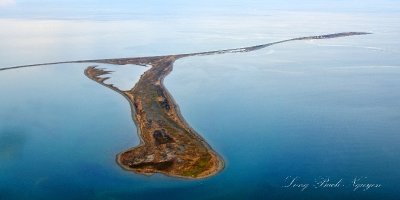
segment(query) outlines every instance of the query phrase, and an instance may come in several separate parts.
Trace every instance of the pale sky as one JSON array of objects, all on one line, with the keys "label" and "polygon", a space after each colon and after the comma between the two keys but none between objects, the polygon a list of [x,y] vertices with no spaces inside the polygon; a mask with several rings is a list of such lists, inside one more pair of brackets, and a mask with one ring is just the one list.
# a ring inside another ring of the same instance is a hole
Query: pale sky
[{"label": "pale sky", "polygon": [[13,5],[15,4],[15,0],[0,0],[0,7],[3,7]]},{"label": "pale sky", "polygon": [[272,11],[289,11],[322,12],[340,12],[363,13],[369,12],[380,13],[400,13],[400,0],[301,0],[233,0],[205,0],[199,1],[177,0],[112,0],[14,0],[0,0],[0,18],[62,18],[75,17],[79,18],[96,17],[122,16],[124,17],[162,15],[203,15],[246,14],[258,14],[265,15]]}]

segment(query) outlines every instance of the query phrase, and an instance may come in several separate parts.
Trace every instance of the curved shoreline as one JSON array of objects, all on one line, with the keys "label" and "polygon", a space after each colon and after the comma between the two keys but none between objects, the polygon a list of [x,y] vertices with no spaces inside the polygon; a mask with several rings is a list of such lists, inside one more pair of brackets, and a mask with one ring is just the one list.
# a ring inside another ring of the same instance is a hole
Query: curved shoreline
[{"label": "curved shoreline", "polygon": [[[84,74],[90,79],[118,93],[124,97],[129,103],[131,110],[131,117],[135,124],[137,131],[138,136],[140,141],[138,145],[127,150],[128,151],[144,145],[144,143],[142,135],[136,120],[135,119],[135,114],[136,112],[134,108],[133,102],[131,102],[128,96],[122,91],[117,88],[112,86],[113,85],[105,84],[104,81],[106,80],[100,81],[100,82],[88,74],[88,69],[91,67],[98,67],[96,66],[89,66],[89,67],[85,69]],[[171,95],[169,95],[170,99],[176,107],[177,111],[177,113],[180,117],[180,118],[184,120],[185,125],[193,131],[196,135],[203,143],[209,150],[214,151],[216,155],[220,158],[223,158],[217,152],[213,150],[211,146],[207,143],[205,141],[203,137],[196,132],[194,130],[184,119],[180,112],[178,104],[177,105],[175,101]],[[219,159],[220,162],[217,168],[208,175],[206,176],[200,177],[202,178],[206,178],[211,176],[224,169],[225,165],[223,159]],[[116,161],[120,166],[123,169],[127,171],[133,171],[128,167],[126,166],[121,163],[121,154],[126,151],[118,153],[116,157]],[[199,179],[199,177],[195,178],[183,176],[179,176],[175,175],[173,176],[166,174],[164,174],[164,175],[177,178],[188,179]],[[169,93],[167,89],[165,87],[162,80],[161,84],[165,90],[165,91]],[[134,88],[137,85],[135,84]]]},{"label": "curved shoreline", "polygon": [[[201,159],[201,156],[199,156],[195,153],[189,154],[197,149],[205,148],[207,151],[207,155],[211,155],[212,165],[203,171],[198,172],[198,174],[191,174],[191,176],[187,176],[180,174],[183,171],[177,171],[169,169],[159,169],[153,166],[150,167],[146,166],[146,172],[142,173],[143,174],[163,173],[163,174],[175,177],[194,179],[205,178],[216,174],[224,168],[224,163],[222,157],[217,154],[193,128],[189,126],[182,116],[176,103],[163,84],[164,77],[172,71],[172,67],[175,57],[167,57],[167,63],[161,62],[160,65],[167,64],[169,70],[164,70],[164,73],[159,74],[160,86],[164,93],[170,106],[174,106],[173,110],[178,119],[176,123],[171,125],[182,124],[184,128],[190,131],[184,134],[190,134],[195,138],[191,138],[191,142],[198,142],[202,143],[190,148],[192,150],[184,155],[178,153],[174,154],[174,160],[182,158],[186,156],[189,156],[196,159]],[[117,163],[125,170],[132,171],[139,173],[137,168],[134,168],[128,165],[126,161],[131,162],[132,156],[124,156],[125,153],[137,151],[137,149],[148,147],[149,148],[158,148],[157,151],[166,151],[167,147],[154,147],[153,143],[154,141],[150,139],[144,140],[146,137],[145,132],[149,133],[149,131],[139,122],[137,109],[129,91],[122,91],[112,85],[103,83],[107,79],[98,77],[109,72],[102,69],[99,69],[94,66],[90,66],[85,71],[85,75],[91,79],[117,92],[126,98],[130,104],[133,122],[135,122],[140,140],[140,144],[136,146],[118,154],[116,158]],[[176,140],[173,142],[180,146],[183,143],[178,144],[180,141],[179,137],[174,137],[172,133],[170,136]],[[185,166],[185,170],[198,167],[192,163]],[[135,91],[139,85],[136,84],[130,91]],[[162,114],[163,110],[159,109],[156,114]],[[143,153],[135,156],[138,157],[145,155]],[[174,171],[172,174],[167,171]],[[151,162],[159,163],[154,160]],[[152,101],[156,101],[153,98]]]},{"label": "curved shoreline", "polygon": [[141,174],[150,175],[156,173],[160,173],[170,176],[189,179],[199,179],[212,176],[223,170],[225,164],[222,158],[186,121],[183,117],[176,102],[164,85],[164,79],[173,69],[173,65],[175,61],[181,58],[193,56],[201,56],[230,53],[241,53],[255,51],[273,45],[292,41],[322,39],[327,39],[357,35],[370,34],[363,32],[346,32],[332,34],[297,38],[259,45],[247,47],[195,53],[160,56],[148,57],[125,58],[90,60],[58,62],[28,65],[19,66],[4,68],[0,68],[0,71],[6,70],[48,65],[71,63],[98,63],[120,65],[133,64],[147,66],[151,66],[140,78],[138,82],[129,90],[123,91],[110,84],[103,83],[108,79],[99,77],[110,72],[103,69],[95,68],[98,66],[90,66],[85,69],[85,75],[92,80],[119,93],[129,102],[131,110],[131,116],[137,128],[138,135],[140,139],[140,144],[134,147],[120,153],[116,157],[116,161],[123,169]]}]

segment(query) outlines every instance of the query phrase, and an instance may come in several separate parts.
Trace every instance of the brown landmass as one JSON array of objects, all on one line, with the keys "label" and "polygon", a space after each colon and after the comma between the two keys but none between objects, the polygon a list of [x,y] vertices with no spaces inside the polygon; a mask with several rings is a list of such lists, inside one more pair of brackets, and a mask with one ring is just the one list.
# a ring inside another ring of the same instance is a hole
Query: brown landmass
[{"label": "brown landmass", "polygon": [[130,102],[132,117],[137,127],[141,141],[140,145],[127,150],[117,155],[117,161],[120,166],[127,170],[142,174],[149,174],[160,173],[171,176],[186,178],[203,178],[214,175],[223,169],[224,165],[223,159],[206,143],[202,137],[189,126],[181,115],[177,105],[163,84],[163,79],[173,70],[173,64],[176,60],[184,57],[231,53],[248,52],[258,50],[273,45],[286,42],[300,40],[326,39],[356,35],[369,34],[362,32],[346,32],[326,35],[297,38],[259,45],[241,48],[186,54],[147,57],[107,59],[72,61],[39,64],[19,66],[4,68],[0,70],[5,70],[36,66],[69,63],[103,63],[119,65],[131,64],[138,65],[151,66],[149,70],[144,73],[136,84],[129,91],[123,91],[110,84],[103,83],[107,78],[99,77],[110,72],[92,65],[85,70],[85,75],[91,79],[123,95]]},{"label": "brown landmass", "polygon": [[166,89],[163,84],[163,80],[166,75],[172,71],[172,66],[177,57],[173,56],[167,56],[154,59],[138,59],[142,62],[151,63],[152,67],[142,75],[140,79],[133,88],[127,91],[122,91],[112,85],[103,83],[107,79],[99,77],[109,72],[92,66],[86,68],[85,73],[88,77],[97,82],[116,91],[122,95],[130,102],[132,110],[133,118],[140,134],[141,141],[140,145],[117,155],[117,161],[124,169],[143,174],[161,173],[176,177],[201,178],[215,174],[223,168],[224,164],[222,159],[183,119],[176,104]]}]

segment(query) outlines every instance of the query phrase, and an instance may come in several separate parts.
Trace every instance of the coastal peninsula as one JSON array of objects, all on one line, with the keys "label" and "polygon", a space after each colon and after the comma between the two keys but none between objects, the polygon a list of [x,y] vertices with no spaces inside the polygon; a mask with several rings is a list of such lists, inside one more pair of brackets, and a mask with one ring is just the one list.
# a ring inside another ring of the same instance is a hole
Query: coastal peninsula
[{"label": "coastal peninsula", "polygon": [[124,169],[133,171],[137,173],[146,174],[161,173],[176,177],[197,178],[203,178],[215,174],[223,168],[224,164],[222,159],[184,120],[180,113],[177,105],[163,84],[163,80],[166,75],[172,71],[173,62],[176,60],[176,56],[167,56],[154,59],[149,58],[141,61],[151,63],[152,67],[142,75],[140,79],[133,88],[127,91],[122,91],[112,85],[103,83],[107,79],[99,77],[110,72],[92,66],[88,67],[85,71],[86,76],[95,81],[121,94],[130,102],[133,118],[140,134],[141,142],[139,146],[118,154],[117,161]]},{"label": "coastal peninsula", "polygon": [[224,168],[224,160],[207,143],[196,131],[192,129],[182,116],[177,105],[168,91],[163,84],[164,78],[172,71],[174,62],[181,58],[193,56],[202,56],[218,54],[248,52],[258,50],[273,45],[286,42],[301,40],[326,39],[348,36],[370,34],[363,32],[345,32],[325,35],[297,38],[248,47],[205,52],[173,55],[147,57],[107,59],[72,61],[28,65],[5,68],[0,69],[5,70],[29,67],[67,63],[102,63],[120,65],[130,64],[147,66],[151,67],[141,77],[137,83],[129,90],[123,91],[112,85],[103,82],[108,79],[100,76],[111,73],[96,66],[89,66],[85,71],[85,75],[94,81],[117,92],[126,98],[130,104],[133,121],[135,122],[141,142],[139,146],[124,151],[117,155],[117,163],[124,169],[138,173],[148,175],[156,173],[161,173],[169,176],[185,178],[205,178],[216,174]]}]

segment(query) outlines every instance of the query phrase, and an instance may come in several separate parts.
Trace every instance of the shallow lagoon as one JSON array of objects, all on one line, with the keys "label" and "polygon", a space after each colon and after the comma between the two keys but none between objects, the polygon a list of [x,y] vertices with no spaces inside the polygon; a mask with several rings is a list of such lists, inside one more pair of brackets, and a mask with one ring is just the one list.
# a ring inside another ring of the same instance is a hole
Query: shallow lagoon
[{"label": "shallow lagoon", "polygon": [[[373,17],[314,14],[320,18],[304,25],[294,14],[278,14],[268,16],[249,16],[232,20],[228,17],[192,19],[169,18],[168,26],[151,20],[135,21],[45,21],[1,20],[2,25],[9,27],[1,35],[1,66],[51,61],[153,55],[191,52],[244,46],[300,36],[352,30],[374,32],[374,35],[322,41],[288,43],[251,53],[186,58],[177,61],[174,70],[165,80],[165,84],[180,107],[184,117],[227,162],[226,169],[216,176],[203,180],[192,181],[176,179],[158,175],[147,177],[123,171],[114,161],[116,153],[139,143],[131,116],[128,102],[120,95],[90,80],[83,75],[86,64],[71,64],[0,72],[0,88],[2,92],[0,108],[0,199],[175,199],[267,198],[278,199],[284,197],[336,199],[340,197],[370,198],[375,199],[384,195],[386,199],[398,196],[396,189],[400,175],[396,167],[400,165],[399,130],[400,62],[396,55],[399,50],[397,16]],[[298,176],[308,183],[319,177],[348,180],[365,175],[369,181],[384,184],[382,189],[353,192],[348,188],[335,190],[313,189],[302,192],[282,187],[286,176]],[[335,24],[326,27],[326,18]],[[31,30],[17,34],[15,30]],[[165,32],[155,32],[161,26]]]}]

